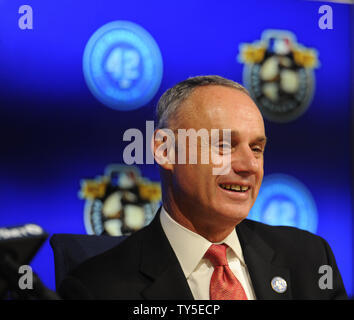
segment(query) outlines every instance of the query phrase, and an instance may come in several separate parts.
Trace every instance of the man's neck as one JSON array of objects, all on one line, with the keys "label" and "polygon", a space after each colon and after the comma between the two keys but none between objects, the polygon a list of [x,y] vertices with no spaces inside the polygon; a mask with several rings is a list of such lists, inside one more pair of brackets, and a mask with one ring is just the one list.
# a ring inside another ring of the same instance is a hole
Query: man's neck
[{"label": "man's neck", "polygon": [[[208,223],[207,219],[201,219],[198,217],[196,212],[191,212],[192,210],[181,210],[178,206],[174,205],[169,202],[164,202],[163,204],[164,208],[173,220],[174,220],[178,223],[184,227],[200,235],[209,241],[213,243],[221,242],[235,229],[236,223],[228,221],[219,221],[221,222],[213,221],[212,223]],[[200,223],[201,220],[204,223]]]}]

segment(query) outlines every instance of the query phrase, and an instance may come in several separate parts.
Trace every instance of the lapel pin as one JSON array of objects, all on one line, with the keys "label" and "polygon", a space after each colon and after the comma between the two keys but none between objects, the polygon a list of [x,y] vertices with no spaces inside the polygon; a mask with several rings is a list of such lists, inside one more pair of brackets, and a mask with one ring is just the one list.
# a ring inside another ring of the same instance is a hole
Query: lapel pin
[{"label": "lapel pin", "polygon": [[284,293],[287,289],[287,282],[283,278],[276,276],[278,277],[274,277],[271,281],[271,286],[274,291],[278,293]]}]

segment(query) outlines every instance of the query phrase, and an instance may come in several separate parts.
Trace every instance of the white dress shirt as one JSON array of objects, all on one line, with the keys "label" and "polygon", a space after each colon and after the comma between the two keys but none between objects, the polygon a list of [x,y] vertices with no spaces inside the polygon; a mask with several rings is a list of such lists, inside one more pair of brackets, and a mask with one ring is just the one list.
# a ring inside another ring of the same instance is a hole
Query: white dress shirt
[{"label": "white dress shirt", "polygon": [[[209,260],[203,257],[206,252],[213,243],[196,233],[184,227],[171,218],[167,211],[162,207],[160,214],[160,219],[162,227],[178,259],[195,300],[210,300],[209,289],[211,277],[214,270],[213,266]],[[216,244],[224,243],[228,245],[227,252],[227,258],[230,268],[242,285],[249,300],[255,300],[255,296],[248,270],[243,258],[242,249],[235,229],[222,241]]]}]

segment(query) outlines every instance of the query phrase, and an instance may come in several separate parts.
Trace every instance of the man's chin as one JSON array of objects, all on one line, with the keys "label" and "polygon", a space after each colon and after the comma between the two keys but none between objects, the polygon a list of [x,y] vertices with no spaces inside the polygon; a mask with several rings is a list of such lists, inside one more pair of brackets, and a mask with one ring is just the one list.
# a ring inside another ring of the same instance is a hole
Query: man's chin
[{"label": "man's chin", "polygon": [[241,209],[229,208],[225,208],[224,210],[220,210],[220,207],[218,211],[218,216],[219,216],[221,220],[225,221],[227,223],[234,224],[236,225],[246,218],[247,218],[249,211],[248,209],[240,210]]}]

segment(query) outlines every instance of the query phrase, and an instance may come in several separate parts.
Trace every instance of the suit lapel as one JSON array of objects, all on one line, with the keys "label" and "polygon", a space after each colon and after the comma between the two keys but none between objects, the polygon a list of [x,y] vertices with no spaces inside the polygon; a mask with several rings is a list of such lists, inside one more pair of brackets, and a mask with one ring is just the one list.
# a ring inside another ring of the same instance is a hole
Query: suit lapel
[{"label": "suit lapel", "polygon": [[151,285],[150,285],[143,290],[142,294],[144,298],[156,300],[156,299],[177,300],[193,300],[193,297],[187,282],[181,269],[179,264],[171,264],[159,275],[155,278]]},{"label": "suit lapel", "polygon": [[[289,268],[278,263],[276,263],[276,254],[273,249],[268,246],[265,241],[259,237],[256,231],[256,225],[251,225],[245,220],[236,227],[236,230],[241,244],[245,262],[249,271],[253,287],[255,291],[256,297],[258,299],[284,300],[291,299],[291,290],[290,273]],[[281,277],[287,282],[287,289],[285,292],[281,293],[276,292],[272,287],[271,282],[274,277]]]},{"label": "suit lapel", "polygon": [[[162,228],[160,221],[160,214],[159,210],[151,224],[144,231],[145,233],[141,245],[141,257],[140,272],[151,280],[151,283],[145,287],[141,293],[144,298],[153,300],[160,299],[175,300],[173,299],[188,300],[193,300],[193,296],[178,260]],[[277,262],[276,254],[257,233],[257,225],[250,224],[246,219],[235,228],[238,235],[247,267],[249,271],[252,283],[257,299],[282,300],[291,299],[291,281],[289,268]],[[281,277],[287,282],[287,289],[284,293],[279,293],[272,289],[271,280],[275,277]]]},{"label": "suit lapel", "polygon": [[166,299],[170,300],[177,299],[181,299],[188,300],[193,299],[193,296],[178,260],[162,228],[160,221],[160,212],[158,211],[154,219],[149,226],[145,230],[145,234],[141,246],[141,260],[140,271],[152,281],[142,292],[143,297],[147,299]]}]

